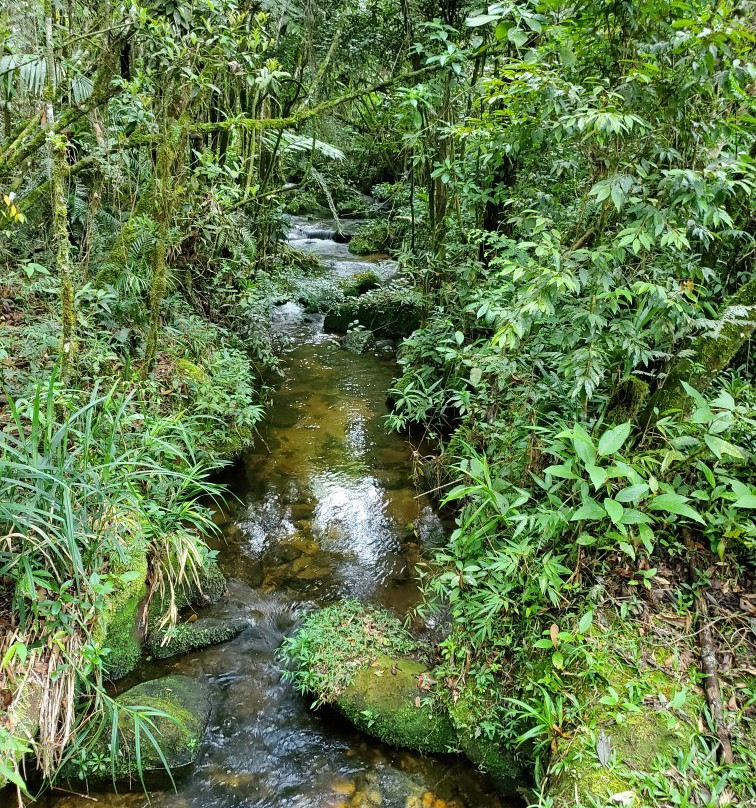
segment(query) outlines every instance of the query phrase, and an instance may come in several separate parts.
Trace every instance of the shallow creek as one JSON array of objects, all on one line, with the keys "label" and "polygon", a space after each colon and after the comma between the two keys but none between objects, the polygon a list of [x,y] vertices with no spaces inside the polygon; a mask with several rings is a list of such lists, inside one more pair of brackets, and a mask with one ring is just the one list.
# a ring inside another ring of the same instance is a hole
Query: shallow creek
[{"label": "shallow creek", "polygon": [[[411,449],[403,439],[384,430],[385,393],[394,371],[391,361],[344,351],[336,337],[322,332],[322,316],[308,315],[291,302],[276,309],[273,327],[281,345],[284,372],[259,441],[225,477],[236,499],[215,515],[226,539],[218,544],[220,563],[229,580],[229,599],[206,611],[216,616],[243,616],[250,627],[232,642],[159,663],[146,663],[118,689],[133,685],[137,680],[174,673],[206,678],[210,685],[214,713],[196,766],[171,789],[150,792],[151,804],[160,808],[322,808],[383,806],[387,808],[490,808],[502,805],[482,776],[458,757],[434,758],[390,749],[357,733],[330,711],[310,712],[306,701],[283,681],[275,653],[284,635],[291,632],[306,609],[348,596],[384,605],[403,615],[419,600],[412,567],[442,535],[442,526],[427,501],[417,497],[411,482]],[[333,223],[309,223],[297,218],[288,237],[292,246],[313,252],[342,277],[370,268],[388,277],[396,266],[381,256],[355,259],[345,245],[329,238]],[[145,805],[145,795],[92,794],[102,804],[113,806]],[[49,797],[60,808],[92,806],[91,798]]]}]

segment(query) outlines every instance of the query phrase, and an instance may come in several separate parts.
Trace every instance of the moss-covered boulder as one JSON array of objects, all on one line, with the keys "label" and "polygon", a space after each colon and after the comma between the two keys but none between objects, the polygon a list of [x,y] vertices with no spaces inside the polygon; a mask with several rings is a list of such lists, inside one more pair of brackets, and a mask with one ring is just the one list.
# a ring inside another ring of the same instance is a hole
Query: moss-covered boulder
[{"label": "moss-covered boulder", "polygon": [[286,640],[283,647],[283,656],[289,667],[285,674],[301,692],[315,695],[315,705],[331,704],[357,727],[389,744],[429,752],[446,752],[456,747],[456,735],[448,714],[437,697],[437,687],[427,665],[427,650],[409,634],[398,619],[384,610],[368,607],[356,601],[347,601],[327,607],[308,616],[294,636]]},{"label": "moss-covered boulder", "polygon": [[392,296],[369,293],[356,298],[349,298],[327,314],[324,321],[324,328],[328,331],[346,333],[352,324],[357,323],[365,329],[373,332],[377,338],[399,339],[407,337],[421,325],[421,308],[413,301],[403,301]]},{"label": "moss-covered boulder", "polygon": [[[118,747],[113,761],[110,746],[112,724],[104,729],[94,749],[87,751],[86,760],[97,761],[97,769],[92,768],[79,761],[67,765],[63,773],[64,779],[109,779],[114,771],[116,780],[126,782],[139,781],[139,768],[137,764],[137,732],[139,736],[139,752],[142,774],[147,775],[166,771],[165,763],[173,775],[193,763],[198,756],[202,739],[208,724],[211,710],[207,686],[201,681],[184,676],[170,676],[145,682],[126,691],[115,700],[118,706]],[[151,733],[156,743],[152,743],[145,728]]]},{"label": "moss-covered boulder", "polygon": [[396,246],[396,237],[388,220],[383,217],[366,222],[357,229],[349,243],[349,251],[357,255],[365,255],[379,253],[385,253]]},{"label": "moss-covered boulder", "polygon": [[105,660],[105,671],[112,680],[124,677],[136,667],[141,651],[140,610],[147,593],[148,560],[146,541],[132,540],[123,550],[123,556],[113,556],[110,560],[110,568],[113,590],[105,599],[105,605],[94,627],[94,639],[108,650]]},{"label": "moss-covered boulder", "polygon": [[468,759],[487,774],[500,793],[510,796],[517,796],[528,778],[523,768],[517,761],[513,750],[505,746],[499,738],[493,737],[487,732],[485,727],[490,724],[499,711],[500,704],[496,694],[489,691],[480,694],[469,685],[456,695],[456,699],[452,699],[448,707],[450,716],[457,735],[459,747]]},{"label": "moss-covered boulder", "polygon": [[150,635],[147,645],[149,653],[156,659],[163,659],[168,658],[201,648],[226,642],[237,636],[249,626],[245,619],[228,619],[202,618],[192,622],[188,622],[177,625],[162,631],[153,631]]},{"label": "moss-covered boulder", "polygon": [[362,329],[356,329],[349,332],[343,337],[342,344],[348,350],[358,354],[365,353],[373,348],[375,344],[373,332]]},{"label": "moss-covered boulder", "polygon": [[380,280],[377,274],[371,271],[365,271],[353,275],[341,281],[341,286],[346,297],[358,297],[380,287]]},{"label": "moss-covered boulder", "polygon": [[[176,611],[191,606],[198,607],[215,604],[225,595],[227,588],[226,580],[217,563],[212,559],[206,559],[204,565],[194,574],[188,571],[181,583],[174,586],[172,592],[166,590],[153,593],[149,606],[148,615],[148,627],[151,632],[163,629],[162,623],[170,607],[172,595]],[[170,566],[166,565],[164,569],[164,577],[168,578],[170,574]]]},{"label": "moss-covered boulder", "polygon": [[361,730],[392,746],[414,749],[424,752],[440,753],[454,751],[457,745],[456,733],[448,714],[427,689],[426,682],[431,681],[427,666],[413,660],[379,655],[371,664],[356,671],[352,681],[337,698],[334,704],[337,710]]},{"label": "moss-covered boulder", "polygon": [[[660,766],[672,765],[679,750],[690,750],[695,743],[698,718],[703,706],[703,698],[686,688],[687,672],[667,673],[657,667],[648,667],[641,671],[635,670],[622,659],[611,656],[611,649],[604,648],[608,656],[599,663],[607,682],[602,692],[578,694],[581,699],[589,698],[579,726],[568,736],[559,740],[549,765],[549,796],[555,808],[601,805],[644,805],[637,791],[638,780]],[[644,696],[640,699],[636,696],[642,689]]]}]

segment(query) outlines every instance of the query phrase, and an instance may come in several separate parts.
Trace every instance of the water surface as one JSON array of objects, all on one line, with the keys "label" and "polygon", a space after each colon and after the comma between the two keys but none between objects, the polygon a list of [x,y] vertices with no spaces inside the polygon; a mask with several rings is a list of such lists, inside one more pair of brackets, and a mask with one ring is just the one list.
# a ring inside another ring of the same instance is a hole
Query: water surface
[{"label": "water surface", "polygon": [[[385,393],[394,371],[392,364],[373,355],[355,355],[342,348],[337,337],[323,333],[321,316],[307,314],[291,302],[277,309],[272,326],[281,346],[284,372],[260,438],[226,477],[237,499],[215,516],[226,538],[219,545],[221,567],[229,579],[229,598],[206,613],[246,618],[250,627],[232,642],[159,663],[146,663],[118,688],[173,672],[203,678],[209,683],[214,713],[197,764],[172,790],[150,792],[151,805],[161,808],[327,808],[366,806],[393,808],[491,808],[502,805],[485,779],[459,757],[432,758],[390,749],[355,731],[330,710],[310,711],[305,700],[283,681],[275,651],[308,609],[349,596],[387,607],[403,616],[419,599],[412,568],[444,532],[428,501],[418,497],[411,483],[411,447],[400,437],[384,431]],[[382,257],[355,259],[344,245],[312,234],[328,235],[327,223],[308,224],[297,219],[291,235],[291,245],[316,253],[340,276],[377,267],[390,275],[396,265]],[[104,806],[143,806],[144,795],[92,794]],[[70,796],[57,800],[57,808],[82,808],[92,801]]]}]

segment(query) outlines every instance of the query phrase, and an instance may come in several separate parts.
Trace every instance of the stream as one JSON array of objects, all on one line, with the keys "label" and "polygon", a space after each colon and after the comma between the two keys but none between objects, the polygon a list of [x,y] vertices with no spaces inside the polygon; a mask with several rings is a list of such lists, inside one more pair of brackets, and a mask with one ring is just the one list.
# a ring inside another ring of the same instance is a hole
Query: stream
[{"label": "stream", "polygon": [[[389,748],[355,731],[330,710],[309,711],[307,701],[282,679],[276,649],[308,609],[347,597],[387,606],[402,616],[420,600],[412,570],[426,551],[441,540],[444,530],[429,501],[418,497],[411,480],[411,448],[401,437],[384,430],[385,394],[394,373],[393,362],[370,354],[357,355],[342,348],[337,337],[323,332],[323,316],[306,314],[296,303],[277,307],[272,325],[280,346],[284,374],[258,441],[224,477],[235,497],[215,517],[225,536],[217,545],[221,567],[229,580],[229,597],[222,603],[203,611],[209,616],[245,617],[250,627],[231,642],[160,662],[146,662],[118,687],[121,691],[137,681],[176,673],[207,679],[214,712],[196,766],[172,788],[150,792],[151,804],[157,808],[373,808],[495,808],[503,805],[484,777],[458,756],[431,757]],[[397,269],[385,256],[356,257],[332,238],[333,223],[294,218],[289,237],[291,246],[314,253],[339,277],[371,269],[386,278]],[[145,806],[144,794],[92,794],[101,806]],[[81,808],[98,804],[87,798],[52,794],[43,799],[59,808]]]}]

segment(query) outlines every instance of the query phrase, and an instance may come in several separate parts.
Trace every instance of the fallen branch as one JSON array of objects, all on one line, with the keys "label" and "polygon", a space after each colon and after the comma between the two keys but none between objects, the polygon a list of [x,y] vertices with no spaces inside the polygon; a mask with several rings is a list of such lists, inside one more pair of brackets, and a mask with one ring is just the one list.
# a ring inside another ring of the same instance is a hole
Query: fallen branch
[{"label": "fallen branch", "polygon": [[695,544],[690,530],[684,527],[683,534],[685,544],[689,554],[688,563],[689,578],[694,594],[698,626],[697,634],[700,652],[701,668],[704,675],[704,687],[716,735],[719,741],[721,762],[730,766],[734,761],[730,735],[724,721],[720,687],[718,677],[718,663],[709,620],[708,606],[705,595],[696,588],[700,575],[695,563]]}]

